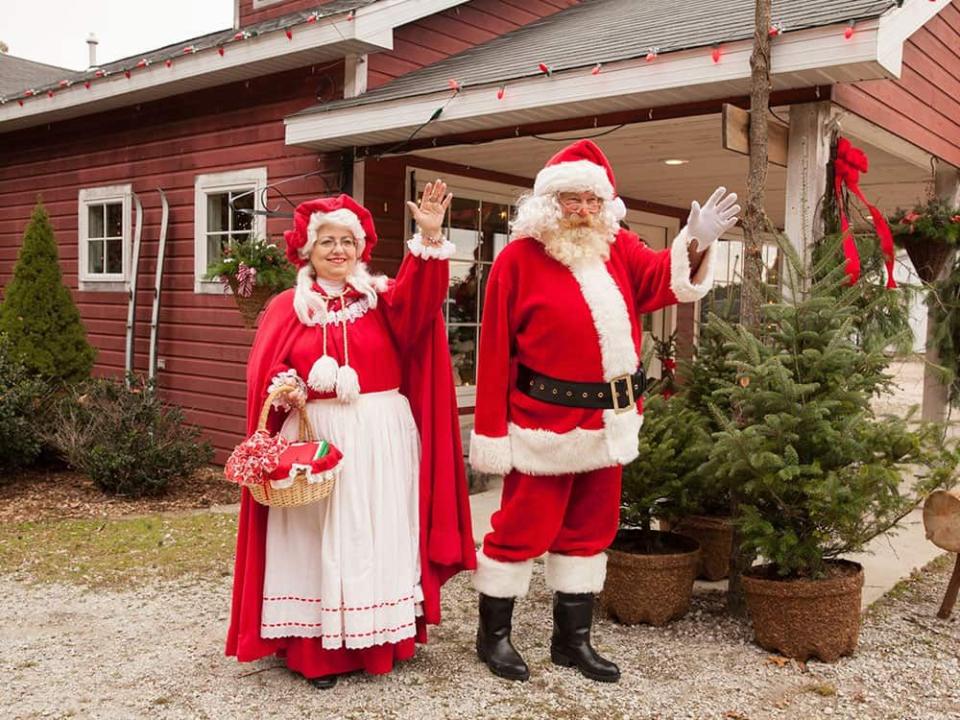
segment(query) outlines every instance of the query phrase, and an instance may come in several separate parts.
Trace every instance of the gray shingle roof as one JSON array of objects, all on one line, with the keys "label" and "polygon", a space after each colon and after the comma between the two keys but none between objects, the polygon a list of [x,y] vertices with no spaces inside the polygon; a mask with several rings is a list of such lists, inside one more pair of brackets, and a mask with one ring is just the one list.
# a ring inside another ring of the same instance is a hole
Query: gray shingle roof
[{"label": "gray shingle roof", "polygon": [[[408,74],[363,95],[311,107],[297,114],[303,115],[447,90],[449,79],[454,78],[463,86],[491,84],[537,75],[539,62],[556,71],[642,57],[653,47],[664,53],[747,39],[753,36],[754,0],[699,0],[695,2],[681,2],[677,0],[586,0],[581,3],[424,68]],[[781,24],[785,32],[877,17],[900,4],[897,0],[773,0],[772,21]]]},{"label": "gray shingle roof", "polygon": [[[212,49],[234,42],[235,35],[242,31],[254,36],[286,29],[304,23],[313,13],[320,17],[326,17],[355,10],[372,4],[378,0],[334,0],[315,8],[293,13],[237,29],[232,28],[185,40],[156,49],[100,65],[99,70],[107,74],[115,74],[134,69],[139,62],[144,59],[151,64],[184,56],[184,48],[192,46],[196,52]],[[31,61],[20,60],[39,67],[51,68],[50,75],[42,75],[38,72],[34,78],[22,83],[16,76],[7,83],[6,65],[0,67],[0,96],[6,96],[6,101],[23,97],[23,91],[29,88],[40,94],[50,89],[56,90],[61,80],[66,80],[72,84],[94,78],[96,69],[78,71],[42,65]]]},{"label": "gray shingle roof", "polygon": [[73,70],[36,62],[5,54],[0,54],[0,95],[17,92],[30,87],[43,85],[74,74]]}]

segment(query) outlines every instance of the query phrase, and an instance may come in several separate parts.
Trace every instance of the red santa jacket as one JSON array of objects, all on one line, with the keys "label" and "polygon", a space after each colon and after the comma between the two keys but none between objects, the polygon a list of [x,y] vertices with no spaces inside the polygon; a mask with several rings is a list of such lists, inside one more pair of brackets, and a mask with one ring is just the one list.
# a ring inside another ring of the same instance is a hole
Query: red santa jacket
[{"label": "red santa jacket", "polygon": [[705,295],[712,285],[714,251],[709,251],[692,279],[687,251],[689,236],[684,228],[667,249],[657,252],[647,247],[633,232],[621,230],[612,246],[609,261],[598,259],[568,267],[547,254],[541,242],[529,237],[512,240],[493,264],[487,285],[479,350],[475,427],[471,437],[470,462],[476,470],[500,475],[515,469],[528,474],[547,475],[581,472],[633,461],[638,453],[638,436],[642,421],[642,400],[631,412],[562,406],[533,399],[516,388],[517,365],[560,380],[580,382],[608,382],[617,377],[638,371],[642,336],[639,316],[679,302],[695,301]]}]

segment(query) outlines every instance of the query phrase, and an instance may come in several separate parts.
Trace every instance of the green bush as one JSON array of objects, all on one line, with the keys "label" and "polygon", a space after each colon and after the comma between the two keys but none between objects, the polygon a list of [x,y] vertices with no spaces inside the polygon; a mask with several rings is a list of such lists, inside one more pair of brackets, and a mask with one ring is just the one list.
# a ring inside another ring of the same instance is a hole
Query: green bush
[{"label": "green bush", "polygon": [[[8,338],[0,332],[0,470],[10,470],[31,465],[40,454],[42,443],[37,426],[37,417],[41,414],[42,406],[47,391],[43,382],[27,370],[24,364],[14,352]],[[6,476],[0,472],[0,483]]]},{"label": "green bush", "polygon": [[212,459],[212,449],[208,443],[199,441],[199,429],[185,424],[183,412],[177,407],[164,406],[153,384],[131,376],[129,387],[117,379],[95,379],[73,387],[56,406],[46,437],[47,442],[56,447],[73,468],[86,474],[105,492],[131,496],[159,495],[163,492],[171,479],[189,474]]},{"label": "green bush", "polygon": [[87,379],[93,364],[95,352],[86,339],[86,332],[69,290],[63,283],[55,239],[48,215],[42,204],[38,202],[24,236],[12,279],[5,289],[4,301],[0,306],[0,331],[7,334],[13,349],[29,370],[48,380],[74,382]]}]

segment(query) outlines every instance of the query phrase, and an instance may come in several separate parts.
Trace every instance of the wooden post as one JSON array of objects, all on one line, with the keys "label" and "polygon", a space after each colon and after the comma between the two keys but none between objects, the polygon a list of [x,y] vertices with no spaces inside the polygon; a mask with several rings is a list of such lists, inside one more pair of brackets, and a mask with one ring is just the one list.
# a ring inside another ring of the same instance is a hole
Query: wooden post
[{"label": "wooden post", "polygon": [[[793,105],[790,110],[790,120],[786,185],[786,200],[784,232],[803,262],[804,268],[809,268],[814,244],[822,237],[822,208],[819,202],[827,189],[828,167],[831,153],[829,123],[831,119],[830,102]],[[784,293],[787,300],[792,290],[789,283],[784,283]]]},{"label": "wooden post", "polygon": [[[945,420],[949,397],[949,389],[940,379],[933,368],[939,364],[940,360],[937,351],[931,344],[935,321],[932,307],[928,312],[926,347],[923,386],[923,395],[921,416],[923,420],[941,422]],[[935,176],[935,194],[953,206],[960,205],[960,170],[942,163],[938,166]],[[953,254],[941,272],[941,277],[953,269]]]}]

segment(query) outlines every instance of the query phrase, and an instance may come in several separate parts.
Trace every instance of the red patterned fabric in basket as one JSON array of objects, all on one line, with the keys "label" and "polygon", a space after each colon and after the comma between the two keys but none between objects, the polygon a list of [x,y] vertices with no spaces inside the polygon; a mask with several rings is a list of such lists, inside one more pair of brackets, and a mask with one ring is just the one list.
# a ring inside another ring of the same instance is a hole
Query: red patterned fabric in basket
[{"label": "red patterned fabric in basket", "polygon": [[266,431],[262,430],[256,432],[235,448],[225,464],[224,472],[227,479],[242,485],[264,484],[279,466],[282,453],[290,446],[290,442],[280,435],[272,436]]},{"label": "red patterned fabric in basket", "polygon": [[259,431],[236,447],[225,465],[224,472],[227,479],[242,485],[264,485],[268,483],[275,487],[286,487],[290,485],[298,472],[302,472],[309,483],[323,480],[326,474],[338,472],[342,454],[335,446],[324,441],[292,442],[280,436],[271,436],[265,431]]}]

